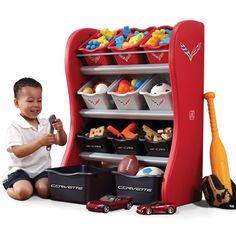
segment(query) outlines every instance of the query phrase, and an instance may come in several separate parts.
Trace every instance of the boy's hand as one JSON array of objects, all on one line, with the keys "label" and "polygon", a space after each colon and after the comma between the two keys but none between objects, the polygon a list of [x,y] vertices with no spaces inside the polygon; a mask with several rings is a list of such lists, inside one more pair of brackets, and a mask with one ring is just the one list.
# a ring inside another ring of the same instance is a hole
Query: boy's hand
[{"label": "boy's hand", "polygon": [[57,130],[57,132],[59,132],[63,130],[63,124],[61,120],[60,119],[56,119],[53,123],[54,124],[52,124],[55,130]]},{"label": "boy's hand", "polygon": [[56,140],[56,144],[60,145],[62,146],[66,144],[67,140],[67,136],[64,130],[62,121],[61,120],[57,118],[55,121],[52,125],[53,125],[53,128],[58,132],[55,134]]},{"label": "boy's hand", "polygon": [[45,134],[39,138],[39,142],[41,145],[42,146],[48,146],[56,143],[56,138],[54,134]]}]

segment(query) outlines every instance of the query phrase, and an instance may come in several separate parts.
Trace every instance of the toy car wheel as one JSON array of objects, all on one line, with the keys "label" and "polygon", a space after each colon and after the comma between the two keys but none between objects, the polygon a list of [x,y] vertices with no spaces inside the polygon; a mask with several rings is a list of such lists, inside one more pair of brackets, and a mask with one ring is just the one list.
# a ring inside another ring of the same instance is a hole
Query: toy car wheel
[{"label": "toy car wheel", "polygon": [[110,210],[109,206],[105,205],[103,208],[103,212],[106,213],[108,213]]},{"label": "toy car wheel", "polygon": [[175,213],[175,209],[173,207],[169,207],[167,210],[168,214],[174,214]]},{"label": "toy car wheel", "polygon": [[147,208],[146,210],[146,214],[149,215],[153,214],[152,213],[152,209],[151,208]]},{"label": "toy car wheel", "polygon": [[129,210],[130,209],[132,208],[133,204],[130,202],[129,201],[126,205],[125,209]]}]

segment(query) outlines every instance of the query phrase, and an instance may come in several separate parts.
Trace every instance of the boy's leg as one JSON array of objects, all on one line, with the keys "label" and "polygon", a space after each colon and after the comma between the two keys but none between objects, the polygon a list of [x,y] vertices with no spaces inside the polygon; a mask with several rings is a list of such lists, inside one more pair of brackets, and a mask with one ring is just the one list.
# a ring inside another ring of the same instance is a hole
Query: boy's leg
[{"label": "boy's leg", "polygon": [[25,200],[31,197],[33,193],[33,187],[31,181],[31,179],[28,174],[24,171],[20,169],[10,174],[6,180],[4,180],[3,184],[5,189],[7,190],[8,195],[14,199],[19,200]]},{"label": "boy's leg", "polygon": [[32,196],[33,192],[33,187],[31,183],[27,180],[20,180],[16,182],[15,182],[11,188],[10,186],[7,190],[8,195],[14,199],[17,200],[26,200]]},{"label": "boy's leg", "polygon": [[46,198],[50,197],[49,196],[48,182],[48,178],[46,177],[45,177],[38,179],[35,183],[35,187],[36,193],[37,193],[39,197]]}]

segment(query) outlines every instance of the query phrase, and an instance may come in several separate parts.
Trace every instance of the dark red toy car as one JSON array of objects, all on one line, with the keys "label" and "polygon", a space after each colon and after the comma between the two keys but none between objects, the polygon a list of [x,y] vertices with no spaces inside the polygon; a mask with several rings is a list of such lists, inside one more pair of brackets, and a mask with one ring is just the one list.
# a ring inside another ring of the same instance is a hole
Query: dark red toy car
[{"label": "dark red toy car", "polygon": [[143,204],[138,206],[136,212],[140,214],[144,214],[148,215],[155,214],[174,214],[176,211],[176,205],[172,203],[165,203],[158,201],[160,202],[155,202],[148,204]]},{"label": "dark red toy car", "polygon": [[86,208],[91,211],[102,212],[107,213],[111,210],[115,210],[124,208],[125,209],[130,210],[133,205],[133,198],[128,196],[121,196],[105,195],[98,200],[94,200],[90,201],[86,204]]}]

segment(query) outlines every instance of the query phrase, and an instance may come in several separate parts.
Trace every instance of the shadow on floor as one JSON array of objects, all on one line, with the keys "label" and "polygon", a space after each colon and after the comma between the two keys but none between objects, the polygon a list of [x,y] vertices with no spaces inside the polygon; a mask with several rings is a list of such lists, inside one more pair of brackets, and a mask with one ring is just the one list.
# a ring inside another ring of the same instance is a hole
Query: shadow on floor
[{"label": "shadow on floor", "polygon": [[205,201],[207,200],[200,200],[202,201],[194,202],[193,204],[199,207],[205,208],[209,208],[212,206],[208,206],[210,205]]}]

